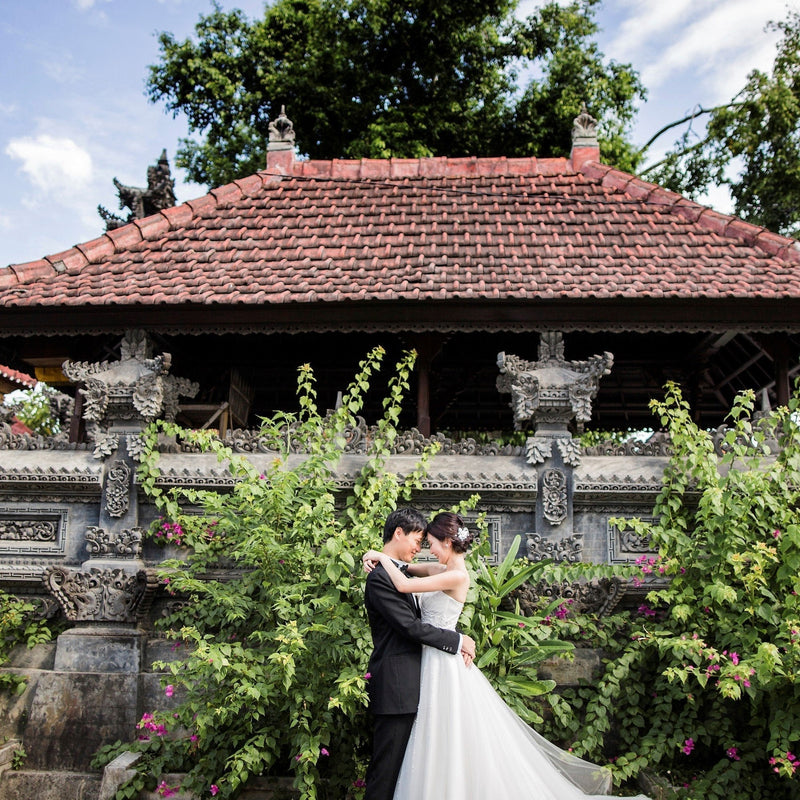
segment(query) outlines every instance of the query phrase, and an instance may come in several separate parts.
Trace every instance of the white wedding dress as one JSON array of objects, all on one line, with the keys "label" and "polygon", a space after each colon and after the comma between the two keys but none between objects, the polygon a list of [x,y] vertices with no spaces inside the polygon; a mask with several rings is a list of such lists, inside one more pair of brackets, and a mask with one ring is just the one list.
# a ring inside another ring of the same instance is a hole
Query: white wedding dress
[{"label": "white wedding dress", "polygon": [[[506,705],[477,667],[466,667],[461,658],[424,645],[422,658],[420,703],[394,794],[394,800],[583,800],[606,797],[611,788],[611,776],[609,770],[578,758],[560,749],[535,732]],[[442,592],[418,594],[423,621],[439,627],[454,629],[464,605]],[[648,800],[640,795],[637,800]]]}]

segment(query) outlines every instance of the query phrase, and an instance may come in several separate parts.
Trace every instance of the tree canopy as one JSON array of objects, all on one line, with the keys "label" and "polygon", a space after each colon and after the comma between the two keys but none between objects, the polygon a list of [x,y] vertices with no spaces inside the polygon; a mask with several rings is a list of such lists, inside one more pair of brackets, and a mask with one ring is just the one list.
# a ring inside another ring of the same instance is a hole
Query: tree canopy
[{"label": "tree canopy", "polygon": [[518,0],[411,0],[400,5],[390,0],[279,0],[266,8],[262,19],[249,20],[240,10],[224,11],[218,6],[196,24],[196,38],[177,41],[170,33],[160,33],[161,62],[150,67],[147,91],[152,102],[163,102],[174,115],[185,114],[191,138],[182,140],[176,161],[193,181],[215,187],[264,167],[268,124],[284,104],[295,125],[302,153],[314,158],[411,157],[438,155],[567,155],[572,124],[584,101],[601,124],[601,150],[606,161],[627,170],[635,168],[637,154],[625,136],[644,89],[631,65],[607,61],[593,39],[598,29],[593,13],[601,0],[576,0],[568,5],[550,2],[522,21],[514,16]]},{"label": "tree canopy", "polygon": [[686,130],[666,157],[643,172],[645,177],[689,196],[698,197],[711,186],[729,185],[736,214],[749,221],[775,231],[791,235],[800,235],[800,12],[792,11],[784,21],[769,23],[782,34],[771,73],[752,71],[743,89],[727,104],[711,109],[698,109],[691,119],[708,114],[706,133],[700,135],[691,127]]}]

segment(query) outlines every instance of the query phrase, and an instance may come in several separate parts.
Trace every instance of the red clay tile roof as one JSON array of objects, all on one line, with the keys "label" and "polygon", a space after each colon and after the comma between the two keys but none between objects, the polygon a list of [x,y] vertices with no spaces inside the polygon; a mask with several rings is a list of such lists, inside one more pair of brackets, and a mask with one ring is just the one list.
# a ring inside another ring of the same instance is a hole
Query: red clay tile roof
[{"label": "red clay tile roof", "polygon": [[568,159],[430,158],[426,159],[296,162],[285,177],[261,172],[57,254],[0,271],[0,307],[9,307],[218,304],[278,304],[378,300],[473,299],[513,300],[619,298],[800,298],[800,248],[797,242],[704,207],[640,179],[596,162],[585,163],[576,171]]}]

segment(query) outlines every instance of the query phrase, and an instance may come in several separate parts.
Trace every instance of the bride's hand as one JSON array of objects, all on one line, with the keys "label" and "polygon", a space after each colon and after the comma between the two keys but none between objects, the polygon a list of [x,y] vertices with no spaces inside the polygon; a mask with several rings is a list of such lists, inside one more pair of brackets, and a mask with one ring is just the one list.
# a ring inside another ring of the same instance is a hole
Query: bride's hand
[{"label": "bride's hand", "polygon": [[371,572],[379,562],[380,558],[380,552],[373,550],[368,550],[362,557],[362,562],[363,570],[367,573]]}]

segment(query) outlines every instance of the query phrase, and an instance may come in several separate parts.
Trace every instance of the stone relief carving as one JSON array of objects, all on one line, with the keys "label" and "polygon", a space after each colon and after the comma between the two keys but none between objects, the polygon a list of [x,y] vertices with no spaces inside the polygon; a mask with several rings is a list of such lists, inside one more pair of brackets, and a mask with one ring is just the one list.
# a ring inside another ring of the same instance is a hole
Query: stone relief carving
[{"label": "stone relief carving", "polygon": [[597,580],[589,582],[577,582],[552,584],[542,581],[534,585],[526,584],[509,594],[510,609],[518,599],[522,613],[528,616],[536,615],[543,604],[555,600],[562,600],[569,605],[569,609],[577,613],[594,613],[602,616],[611,613],[617,606],[627,591],[628,585],[618,578]]},{"label": "stone relief carving", "polygon": [[526,533],[527,547],[527,558],[532,561],[552,560],[556,562],[581,562],[582,546],[582,534],[575,534],[556,540],[551,540],[535,533]]},{"label": "stone relief carving", "polygon": [[106,510],[110,517],[117,518],[124,516],[129,511],[132,470],[123,460],[115,460],[108,471],[106,481]]},{"label": "stone relief carving", "polygon": [[56,542],[61,521],[55,520],[14,519],[0,519],[0,540],[11,541],[50,542]]},{"label": "stone relief carving", "polygon": [[544,518],[552,525],[558,525],[565,520],[568,514],[568,503],[567,478],[563,470],[549,469],[542,474],[542,494]]},{"label": "stone relief carving", "polygon": [[133,573],[120,568],[92,569],[77,571],[60,566],[51,566],[45,572],[43,578],[45,586],[56,598],[65,616],[71,621],[117,622],[133,623],[146,612],[159,583],[157,576],[153,570],[140,570]]},{"label": "stone relief carving", "polygon": [[86,533],[86,548],[91,558],[140,558],[142,554],[142,545],[145,529],[140,527],[135,527],[117,532],[111,532],[96,526],[89,526]]}]

